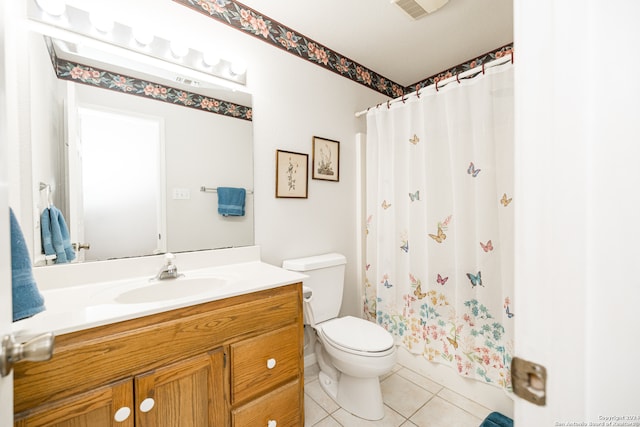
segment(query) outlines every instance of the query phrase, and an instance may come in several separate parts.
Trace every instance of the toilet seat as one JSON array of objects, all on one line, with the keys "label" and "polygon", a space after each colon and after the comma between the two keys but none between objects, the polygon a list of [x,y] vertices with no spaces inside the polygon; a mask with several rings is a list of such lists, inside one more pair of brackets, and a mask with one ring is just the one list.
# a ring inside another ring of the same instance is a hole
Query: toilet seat
[{"label": "toilet seat", "polygon": [[387,355],[395,350],[394,345],[394,340],[391,334],[380,326],[369,321],[351,316],[344,316],[346,317],[332,319],[321,323],[315,327],[328,344],[336,348],[349,353],[354,354],[371,357],[379,357]]}]

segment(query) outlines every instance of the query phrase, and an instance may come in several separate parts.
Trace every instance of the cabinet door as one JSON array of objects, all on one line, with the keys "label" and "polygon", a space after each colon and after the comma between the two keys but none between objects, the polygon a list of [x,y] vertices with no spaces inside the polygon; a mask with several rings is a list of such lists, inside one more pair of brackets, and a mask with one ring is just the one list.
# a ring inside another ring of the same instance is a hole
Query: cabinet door
[{"label": "cabinet door", "polygon": [[300,330],[299,325],[295,324],[269,333],[235,343],[230,346],[231,364],[232,404],[235,405],[256,397],[277,386],[294,378],[302,375],[301,367],[302,349],[300,342]]},{"label": "cabinet door", "polygon": [[136,417],[136,427],[142,427],[214,427],[226,425],[226,407],[224,395],[224,354],[223,349],[219,348],[208,353],[175,363],[135,377]]},{"label": "cabinet door", "polygon": [[303,412],[300,401],[300,380],[298,379],[279,388],[232,411],[232,427],[298,427],[302,425]]},{"label": "cabinet door", "polygon": [[128,379],[80,395],[42,406],[15,416],[15,427],[134,427],[133,404],[133,392],[132,381]]}]

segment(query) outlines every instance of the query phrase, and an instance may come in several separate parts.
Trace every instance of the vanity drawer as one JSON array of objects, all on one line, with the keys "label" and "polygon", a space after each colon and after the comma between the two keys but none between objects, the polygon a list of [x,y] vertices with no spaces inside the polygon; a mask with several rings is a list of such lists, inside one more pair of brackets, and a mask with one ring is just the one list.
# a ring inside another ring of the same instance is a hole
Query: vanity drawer
[{"label": "vanity drawer", "polygon": [[301,376],[301,362],[300,329],[296,323],[269,333],[235,343],[230,346],[232,382],[231,386],[232,404],[240,402],[255,397],[276,386],[293,378]]},{"label": "vanity drawer", "polygon": [[298,427],[303,424],[301,419],[303,412],[301,406],[301,401],[299,393],[300,389],[299,379],[287,384],[255,400],[232,411],[232,427]]}]

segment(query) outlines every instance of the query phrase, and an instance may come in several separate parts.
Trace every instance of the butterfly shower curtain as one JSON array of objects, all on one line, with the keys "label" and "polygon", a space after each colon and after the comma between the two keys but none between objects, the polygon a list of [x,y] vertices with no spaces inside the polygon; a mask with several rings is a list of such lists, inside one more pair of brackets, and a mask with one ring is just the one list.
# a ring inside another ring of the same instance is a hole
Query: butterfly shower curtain
[{"label": "butterfly shower curtain", "polygon": [[518,201],[513,195],[513,66],[509,64],[492,68],[472,79],[451,83],[438,90],[430,87],[404,101],[370,110],[367,115],[367,224],[365,297],[364,306],[365,317],[375,320],[393,334],[397,344],[431,361],[448,364],[462,375],[510,390],[510,368],[513,344],[513,260],[513,207]]}]

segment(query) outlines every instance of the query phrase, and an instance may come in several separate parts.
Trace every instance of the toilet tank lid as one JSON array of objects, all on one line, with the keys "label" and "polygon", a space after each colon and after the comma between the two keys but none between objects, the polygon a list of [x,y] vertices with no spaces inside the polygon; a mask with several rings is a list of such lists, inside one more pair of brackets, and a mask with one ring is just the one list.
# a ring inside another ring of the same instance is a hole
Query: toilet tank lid
[{"label": "toilet tank lid", "polygon": [[308,271],[323,268],[337,266],[346,264],[346,258],[344,255],[337,253],[329,253],[327,254],[294,259],[284,260],[282,266],[285,269],[295,271]]}]

